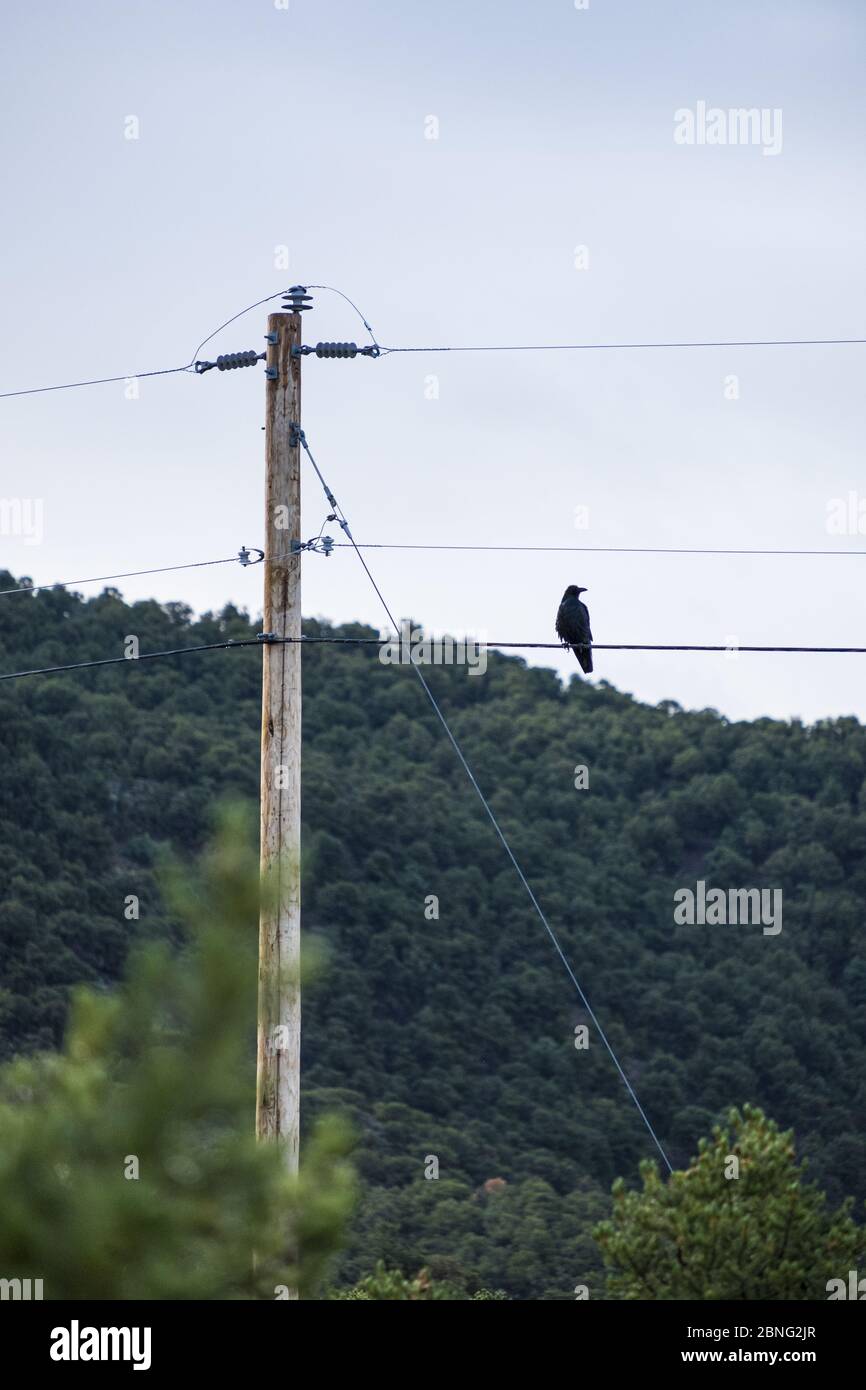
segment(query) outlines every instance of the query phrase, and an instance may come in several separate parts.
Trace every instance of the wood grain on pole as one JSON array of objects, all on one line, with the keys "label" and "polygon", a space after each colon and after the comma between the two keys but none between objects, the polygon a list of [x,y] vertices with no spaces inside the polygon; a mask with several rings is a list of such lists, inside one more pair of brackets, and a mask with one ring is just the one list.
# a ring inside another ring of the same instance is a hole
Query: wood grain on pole
[{"label": "wood grain on pole", "polygon": [[[279,1143],[289,1172],[298,1171],[300,1064],[300,977],[301,649],[298,642],[264,647],[261,758],[261,868],[266,890],[260,920],[259,951],[256,1132],[259,1138]],[[291,348],[301,343],[301,315],[276,313],[268,317],[268,331],[277,341],[268,345],[267,367],[277,369],[277,376],[266,383],[266,486],[263,630],[279,637],[301,638],[300,553],[292,555],[291,541],[300,539],[300,449],[292,440],[291,423],[300,425],[301,357],[291,355]]]}]

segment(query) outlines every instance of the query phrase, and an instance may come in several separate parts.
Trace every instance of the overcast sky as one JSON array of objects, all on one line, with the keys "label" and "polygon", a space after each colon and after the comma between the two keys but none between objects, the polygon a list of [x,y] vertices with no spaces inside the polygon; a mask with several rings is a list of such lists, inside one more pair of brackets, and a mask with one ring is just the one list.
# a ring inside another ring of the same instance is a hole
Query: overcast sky
[{"label": "overcast sky", "polygon": [[[433,4],[331,0],[85,3],[8,9],[0,64],[8,114],[0,132],[4,190],[0,390],[178,366],[229,315],[294,281],[335,285],[356,300],[384,345],[864,337],[864,10],[857,0],[690,1],[446,0]],[[866,549],[866,534],[827,533],[833,499],[865,498],[864,346],[516,354],[413,354],[304,364],[303,422],[312,450],[362,542]],[[219,557],[263,541],[262,366],[242,372],[143,379],[137,400],[120,384],[0,401],[0,499],[42,501],[43,538],[0,534],[0,565],[41,582]],[[382,552],[367,557],[391,607],[438,632],[478,632],[499,640],[551,641],[554,610],[567,583],[585,584],[597,641],[866,645],[866,556],[763,557]],[[597,653],[595,674],[646,700],[715,707],[732,717],[866,715],[866,657]],[[184,600],[199,611],[231,601],[259,611],[262,571],[229,566],[121,582],[125,596]],[[380,624],[378,604],[351,552],[305,559],[305,614]],[[752,107],[767,114],[754,143],[707,144],[699,105],[710,111]],[[317,292],[305,339],[364,339],[363,325],[337,296]],[[207,354],[262,346],[266,307],[226,329]],[[315,475],[304,469],[304,535],[317,533],[326,511]],[[677,142],[684,128],[683,110],[695,114],[695,143]],[[535,654],[570,675],[573,657]]]}]

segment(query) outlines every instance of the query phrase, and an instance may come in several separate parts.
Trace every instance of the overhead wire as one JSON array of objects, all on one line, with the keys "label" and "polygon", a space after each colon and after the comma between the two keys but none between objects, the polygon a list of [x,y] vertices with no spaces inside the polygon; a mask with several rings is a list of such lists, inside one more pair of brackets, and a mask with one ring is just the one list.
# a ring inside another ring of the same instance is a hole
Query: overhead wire
[{"label": "overhead wire", "polygon": [[342,291],[334,287],[320,284],[306,285],[306,289],[311,290],[315,289],[328,291],[337,294],[349,304],[361,320],[369,335],[373,344],[382,351],[376,337],[374,331],[366,318],[358,307],[351,298]]},{"label": "overhead wire", "polygon": [[0,399],[21,396],[73,389],[81,387],[143,379],[150,377],[187,372],[191,369],[190,365],[132,374],[125,374],[106,378],[92,379],[42,387],[0,392]]},{"label": "overhead wire", "polygon": [[[471,642],[484,649],[533,649],[568,650],[577,647],[594,651],[733,652],[827,654],[866,654],[866,647],[836,646],[740,645],[732,642],[727,644],[663,644],[576,642],[510,642],[467,637],[451,639],[456,642]],[[285,638],[286,642],[296,642],[301,645],[320,644],[372,645],[381,646],[389,642],[410,647],[411,643],[403,641],[396,632],[393,638],[327,637],[303,636],[299,639]]]},{"label": "overhead wire", "polygon": [[254,560],[242,561],[239,555],[201,562],[188,562],[183,564],[76,579],[69,581],[52,581],[22,585],[0,590],[0,596],[56,588],[67,588],[76,584],[86,584],[130,577],[137,577],[202,567],[214,566],[228,563],[255,564],[261,562]]},{"label": "overhead wire", "polygon": [[35,668],[7,673],[0,673],[0,681],[14,680],[36,675],[54,674],[118,664],[134,666],[141,662],[174,656],[179,656],[206,651],[254,646],[262,647],[264,643],[259,637],[250,639],[233,639],[221,642],[201,644],[190,647],[161,650],[156,652],[142,653],[135,657],[124,656],[99,659],[40,668]]},{"label": "overhead wire", "polygon": [[[866,556],[866,549],[858,550],[829,549],[690,547],[575,546],[509,545],[492,544],[488,545],[440,543],[380,543],[364,542],[359,544],[361,549],[438,551],[459,552],[592,553],[656,554],[745,555],[766,556]],[[335,548],[351,548],[350,542],[335,542]]]},{"label": "overhead wire", "polygon": [[[623,1083],[669,1172],[673,1172],[672,1165],[619,1060],[588,1000],[553,929],[550,925],[497,819],[428,684],[418,666],[413,664],[413,668],[431,705],[484,808],[530,900],[558,954]],[[303,430],[299,430],[299,439],[321,482],[329,502],[337,513],[341,524],[354,548],[359,560],[393,627],[397,629],[397,623],[380,589],[351,533],[345,513],[335,500],[312,455]]]},{"label": "overhead wire", "polygon": [[227,320],[210,334],[198,345],[193,354],[189,365],[193,365],[201,349],[224,329],[251,310],[282,296],[286,294],[286,290],[280,290],[246,307]]},{"label": "overhead wire", "polygon": [[[335,293],[349,304],[361,320],[370,336],[379,357],[402,353],[443,353],[532,352],[638,350],[817,346],[865,345],[866,338],[649,341],[534,344],[434,345],[423,346],[405,345],[381,346],[368,320],[353,300],[340,289],[325,284],[314,284],[306,287]],[[0,399],[31,395],[193,371],[200,350],[222,331],[247,313],[286,294],[287,290],[279,290],[247,306],[222,323],[198,344],[189,362],[181,366],[144,372],[122,374],[39,387],[0,392]]]},{"label": "overhead wire", "polygon": [[199,343],[189,362],[181,366],[145,372],[129,373],[113,376],[40,387],[0,392],[0,399],[65,390],[74,388],[142,379],[150,377],[193,371],[198,354],[204,346],[225,328],[250,311],[286,294],[286,290],[280,290],[248,306],[229,318]]},{"label": "overhead wire", "polygon": [[488,352],[523,352],[637,350],[772,347],[866,345],[866,338],[824,338],[820,339],[781,339],[601,342],[558,344],[433,345],[429,346],[380,346],[381,356],[397,353]]},{"label": "overhead wire", "polygon": [[[401,638],[319,637],[305,635],[297,638],[269,636],[206,644],[145,654],[137,658],[107,658],[0,674],[0,680],[10,680],[32,675],[51,674],[139,660],[240,646],[287,645],[337,645],[370,646],[397,645],[411,650],[411,643],[401,643]],[[563,651],[576,646],[594,651],[691,651],[732,653],[747,652],[768,652],[822,654],[866,654],[866,647],[822,647],[722,645],[667,645],[584,643],[542,643],[496,642],[466,638],[454,639],[455,643],[474,642],[481,649],[551,649]],[[380,592],[371,576],[376,592]],[[416,670],[417,662],[410,661]]]}]

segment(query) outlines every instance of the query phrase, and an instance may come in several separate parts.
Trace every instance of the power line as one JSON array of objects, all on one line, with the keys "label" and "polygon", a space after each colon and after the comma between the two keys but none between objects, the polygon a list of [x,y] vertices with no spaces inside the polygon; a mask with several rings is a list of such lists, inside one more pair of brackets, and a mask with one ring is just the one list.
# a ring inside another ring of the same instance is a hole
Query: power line
[{"label": "power line", "polygon": [[[866,654],[866,647],[802,646],[720,644],[627,644],[615,643],[505,642],[466,637],[449,639],[456,644],[464,642],[476,643],[480,648],[513,649],[545,649],[566,651],[574,647],[586,648],[597,651],[725,652],[833,654]],[[283,639],[288,642],[298,640],[301,645],[318,644],[336,644],[381,646],[391,644],[408,650],[411,645],[395,634],[392,638],[323,637],[303,636],[299,639]],[[444,639],[421,639],[442,641]]]},{"label": "power line", "polygon": [[0,399],[71,389],[102,384],[108,384],[170,374],[193,371],[199,351],[223,329],[253,309],[285,294],[286,291],[281,290],[244,308],[222,324],[210,334],[198,345],[189,362],[182,366],[141,373],[127,373],[106,378],[92,379],[42,387],[12,391],[0,392]]},{"label": "power line", "polygon": [[281,290],[250,305],[240,311],[222,324],[204,339],[194,351],[190,364],[192,366],[202,347],[212,340],[222,330],[253,309],[284,295],[288,292]]},{"label": "power line", "polygon": [[70,581],[56,581],[39,584],[22,585],[0,591],[0,596],[60,587],[65,588],[75,584],[86,584],[130,577],[137,577],[174,571],[232,563],[239,563],[243,566],[260,563],[264,553],[257,550],[253,552],[260,557],[256,560],[249,558],[250,554],[245,547],[239,554],[231,557],[201,562],[189,562],[184,564],[78,579]]},{"label": "power line", "polygon": [[[760,347],[866,345],[865,338],[841,338],[774,340],[709,340],[703,341],[543,344],[447,345],[381,347],[371,326],[356,304],[342,290],[326,285],[310,285],[309,289],[320,289],[335,293],[344,299],[358,315],[368,332],[379,357],[393,353],[492,352],[517,352],[635,350]],[[90,379],[34,388],[0,392],[0,399],[31,395],[194,371],[196,357],[203,347],[222,331],[250,311],[285,295],[288,291],[280,290],[247,306],[224,322],[199,343],[189,362],[181,366],[139,373],[126,373],[105,378]]]},{"label": "power line", "polygon": [[[223,330],[252,310],[287,294],[287,290],[280,290],[247,306],[224,322],[199,343],[189,362],[182,366],[141,373],[127,373],[106,378],[91,379],[42,387],[0,392],[0,399],[58,391],[102,384],[108,384],[170,374],[193,371],[198,354],[202,348]],[[378,348],[375,335],[369,323],[355,303],[339,289],[324,285],[315,285],[308,288],[327,290],[342,297],[357,313],[371,337],[373,344]]]},{"label": "power line", "polygon": [[123,656],[108,658],[0,674],[0,681],[4,681],[38,675],[60,673],[117,664],[135,666],[138,662],[213,650],[265,645],[259,637],[251,639],[240,639],[214,643],[202,644],[191,647],[164,650],[150,653],[140,653],[136,658]]},{"label": "power line", "polygon": [[[317,289],[335,293],[345,300],[352,308],[361,320],[369,335],[374,346],[379,347],[377,339],[373,329],[368,321],[356,304],[342,291],[333,287],[321,284],[317,285],[313,284],[305,287],[310,290]],[[380,347],[380,354],[382,350]]]},{"label": "power line", "polygon": [[[391,642],[399,646],[399,639],[303,636],[299,639],[276,637],[270,634],[264,634],[253,639],[242,639],[141,654],[137,658],[115,657],[0,674],[0,681],[20,678],[33,675],[52,674],[122,663],[133,664],[137,660],[151,660],[168,656],[243,646],[282,645],[298,641],[299,645],[336,645],[383,646]],[[718,652],[765,652],[827,654],[866,654],[866,647],[778,647],[756,646],[667,646],[640,644],[628,644],[576,643],[571,646],[591,647],[593,651],[691,651]],[[523,643],[479,642],[479,647],[503,649],[508,648],[569,650],[560,643]],[[455,644],[466,641],[474,639],[454,639]],[[410,662],[414,669],[418,671],[417,663]]]},{"label": "power line", "polygon": [[[750,548],[588,546],[492,545],[481,545],[434,543],[360,543],[360,549],[487,552],[568,553],[684,554],[718,555],[793,556],[857,556],[866,557],[866,550]],[[347,542],[334,542],[336,548],[351,548],[351,544]]]},{"label": "power line", "polygon": [[43,387],[4,392],[0,393],[0,399],[21,396],[72,389],[100,384],[114,383],[122,381],[140,380],[144,378],[191,371],[191,364],[183,366],[140,373],[125,374],[107,378],[93,379]]},{"label": "power line", "polygon": [[[517,859],[498,821],[427,682],[417,665],[412,665],[430,703],[488,816],[575,988],[634,1104],[670,1173],[674,1170],[665,1151],[584,992]],[[322,484],[324,491],[351,543],[393,627],[397,628],[396,621],[351,533],[345,514],[336,502],[311,453],[303,430],[299,430],[299,439]]]},{"label": "power line", "polygon": [[380,347],[381,356],[393,353],[488,352],[518,352],[630,350],[766,347],[860,345],[866,344],[866,338],[828,338],[823,339],[767,340],[712,340],[702,341],[583,343],[559,344],[522,344],[466,346],[439,345],[419,347]]}]

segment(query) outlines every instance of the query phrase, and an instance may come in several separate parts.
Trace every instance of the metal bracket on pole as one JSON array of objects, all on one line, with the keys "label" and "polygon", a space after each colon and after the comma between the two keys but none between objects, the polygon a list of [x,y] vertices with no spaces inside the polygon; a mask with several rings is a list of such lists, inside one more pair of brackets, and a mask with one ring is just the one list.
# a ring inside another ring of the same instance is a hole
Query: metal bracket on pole
[{"label": "metal bracket on pole", "polygon": [[292,554],[298,554],[304,551],[309,551],[329,556],[332,552],[335,543],[331,537],[320,535],[305,542],[294,539],[290,542]]}]

